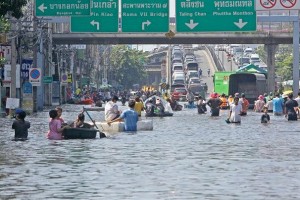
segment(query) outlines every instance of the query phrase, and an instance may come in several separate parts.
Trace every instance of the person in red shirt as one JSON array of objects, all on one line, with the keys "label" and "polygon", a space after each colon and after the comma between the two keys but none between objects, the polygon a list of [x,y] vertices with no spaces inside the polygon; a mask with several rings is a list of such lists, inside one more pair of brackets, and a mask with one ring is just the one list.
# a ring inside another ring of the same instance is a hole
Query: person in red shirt
[{"label": "person in red shirt", "polygon": [[242,106],[242,110],[241,115],[247,115],[247,111],[249,107],[249,101],[245,98],[245,94],[243,93],[242,92],[241,98]]}]

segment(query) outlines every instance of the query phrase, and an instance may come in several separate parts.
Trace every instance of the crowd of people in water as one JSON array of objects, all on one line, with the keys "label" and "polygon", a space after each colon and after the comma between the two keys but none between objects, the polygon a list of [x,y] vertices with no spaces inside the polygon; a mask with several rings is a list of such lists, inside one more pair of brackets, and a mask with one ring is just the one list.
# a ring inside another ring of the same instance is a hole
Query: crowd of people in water
[{"label": "crowd of people in water", "polygon": [[[125,102],[128,101],[128,109],[121,112],[116,101],[123,101],[122,93],[119,93],[119,96],[115,95],[108,99],[105,105],[104,117],[107,124],[110,125],[114,122],[120,121],[124,121],[125,131],[137,131],[137,123],[144,110],[146,117],[165,116],[172,115],[174,111],[181,111],[184,106],[175,100],[166,92],[162,94],[155,91],[148,92],[138,91],[126,97]],[[244,93],[240,94],[236,93],[227,97],[223,94],[212,93],[208,99],[199,95],[200,96],[196,96],[190,91],[188,91],[186,97],[188,108],[196,107],[199,114],[206,114],[209,106],[211,116],[220,116],[220,109],[229,109],[228,117],[226,120],[227,123],[241,123],[242,117],[240,116],[246,116],[250,106],[249,102]],[[261,123],[268,123],[270,120],[269,112],[276,116],[285,116],[287,120],[292,121],[297,120],[300,116],[300,111],[299,107],[300,103],[300,91],[295,99],[292,93],[280,95],[279,93],[271,93],[258,96],[257,100],[254,103],[254,112],[262,113],[261,118]],[[47,138],[56,140],[63,139],[63,131],[67,128],[91,128],[94,126],[87,123],[85,123],[85,116],[83,112],[79,113],[76,120],[70,124],[65,123],[62,117],[62,107],[57,107],[57,108],[49,111],[49,115],[50,119],[49,124],[49,130],[47,134]],[[28,136],[28,130],[30,127],[30,122],[25,120],[26,112],[18,108],[15,112],[16,116],[11,128],[15,130],[15,139],[26,139]]]},{"label": "crowd of people in water", "polygon": [[[254,103],[254,112],[263,113],[261,117],[261,122],[266,123],[270,121],[270,115],[267,113],[273,113],[274,116],[285,116],[288,121],[294,121],[300,118],[299,106],[300,104],[300,91],[297,97],[293,99],[293,93],[279,95],[281,94],[277,93],[273,94],[271,91],[269,94],[259,95],[257,99]],[[241,123],[241,116],[246,116],[249,109],[249,102],[244,93],[241,94],[237,93],[226,98],[225,94],[218,95],[217,93],[213,93],[210,97],[206,102],[200,97],[197,100],[198,113],[206,113],[205,106],[208,105],[211,109],[211,116],[219,116],[220,109],[229,109],[229,114],[228,118],[225,122],[232,123]]]}]

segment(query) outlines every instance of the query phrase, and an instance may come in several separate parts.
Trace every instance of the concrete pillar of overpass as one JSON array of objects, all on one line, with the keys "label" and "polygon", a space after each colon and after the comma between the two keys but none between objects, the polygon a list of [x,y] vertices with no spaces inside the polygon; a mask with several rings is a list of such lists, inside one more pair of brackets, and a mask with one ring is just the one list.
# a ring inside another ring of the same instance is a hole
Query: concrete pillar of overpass
[{"label": "concrete pillar of overpass", "polygon": [[268,71],[267,76],[267,92],[275,92],[275,54],[278,48],[278,44],[265,44],[264,48],[267,54],[267,67]]}]

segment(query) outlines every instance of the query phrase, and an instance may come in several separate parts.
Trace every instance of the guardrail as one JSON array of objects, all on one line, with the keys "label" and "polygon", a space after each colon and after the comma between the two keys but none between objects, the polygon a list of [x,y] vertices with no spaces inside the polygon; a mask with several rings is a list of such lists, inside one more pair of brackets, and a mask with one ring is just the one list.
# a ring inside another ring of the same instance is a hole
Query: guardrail
[{"label": "guardrail", "polygon": [[205,46],[205,51],[207,51],[212,57],[218,71],[225,71],[225,70],[216,54],[215,53],[214,48],[210,46],[206,45]]}]

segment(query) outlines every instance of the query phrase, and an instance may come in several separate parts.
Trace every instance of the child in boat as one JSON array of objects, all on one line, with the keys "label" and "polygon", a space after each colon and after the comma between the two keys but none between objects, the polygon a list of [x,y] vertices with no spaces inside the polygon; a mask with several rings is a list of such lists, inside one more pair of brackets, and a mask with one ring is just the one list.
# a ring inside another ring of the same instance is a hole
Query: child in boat
[{"label": "child in boat", "polygon": [[30,127],[30,122],[26,121],[25,122],[26,112],[20,109],[16,109],[15,115],[16,113],[16,118],[13,123],[11,128],[15,130],[15,139],[22,139],[26,140],[28,136],[28,130]]},{"label": "child in boat", "polygon": [[263,110],[264,113],[261,117],[261,123],[268,123],[270,121],[270,117],[268,113],[268,107],[264,107]]},{"label": "child in boat", "polygon": [[77,128],[88,128],[88,129],[93,127],[93,126],[89,124],[84,122],[85,118],[85,115],[83,113],[79,113],[81,114],[78,114],[77,119],[75,120],[76,121],[71,124],[73,125],[69,125],[72,127]]}]

